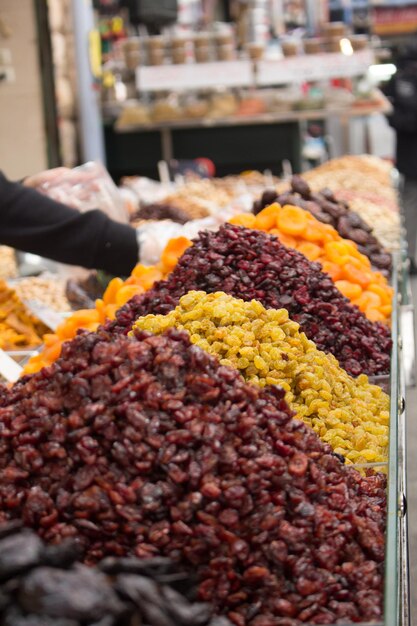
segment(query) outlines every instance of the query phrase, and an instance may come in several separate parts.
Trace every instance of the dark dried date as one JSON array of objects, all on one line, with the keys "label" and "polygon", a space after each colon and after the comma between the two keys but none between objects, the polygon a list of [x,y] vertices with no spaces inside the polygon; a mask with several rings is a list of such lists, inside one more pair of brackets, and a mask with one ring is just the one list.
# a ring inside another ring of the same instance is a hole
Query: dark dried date
[{"label": "dark dried date", "polygon": [[[170,559],[155,558],[153,563],[136,559],[109,559],[95,567],[87,567],[76,562],[78,550],[74,543],[53,546],[55,563],[51,565],[51,546],[45,546],[33,532],[26,529],[22,532],[10,523],[3,527],[13,538],[13,544],[26,554],[33,553],[34,541],[38,547],[37,554],[22,570],[11,572],[0,584],[0,623],[5,626],[86,626],[186,626],[231,626],[226,619],[214,617],[210,605],[189,601],[180,588],[181,584],[191,596],[195,585],[189,575],[177,569]],[[9,551],[9,542],[0,539],[0,553]]]}]

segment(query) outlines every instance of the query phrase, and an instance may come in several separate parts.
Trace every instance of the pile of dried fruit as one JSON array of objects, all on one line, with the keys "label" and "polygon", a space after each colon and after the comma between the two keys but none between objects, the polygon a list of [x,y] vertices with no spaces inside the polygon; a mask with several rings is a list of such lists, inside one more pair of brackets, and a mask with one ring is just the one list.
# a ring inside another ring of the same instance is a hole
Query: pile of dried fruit
[{"label": "pile of dried fruit", "polygon": [[381,199],[396,206],[397,198],[391,181],[392,164],[369,155],[350,155],[328,161],[316,168],[302,174],[315,191],[325,188],[330,188],[333,192],[341,189],[364,193],[373,193],[377,192]]},{"label": "pile of dried fruit", "polygon": [[15,291],[7,286],[3,280],[0,280],[0,348],[4,350],[12,350],[35,347],[42,343],[42,336],[48,331],[47,327],[31,314],[18,297]]},{"label": "pile of dried fruit", "polygon": [[[272,244],[270,238],[262,239],[255,237],[254,241],[263,242],[269,250],[265,252],[260,244],[256,246],[257,253],[246,251],[244,241],[250,234],[240,234],[244,248],[232,246],[240,257],[233,261],[223,243],[233,243],[230,236],[218,235],[223,253],[216,257],[214,267],[208,259],[198,259],[199,250],[204,257],[208,251],[216,255],[216,234],[202,235],[198,241],[205,241],[208,236],[208,248],[202,243],[186,255],[179,271],[181,277],[179,281],[174,277],[168,288],[174,294],[173,306],[177,303],[175,299],[194,289],[201,289],[205,291],[221,290],[246,300],[245,291],[266,305],[275,308],[289,308],[292,317],[300,322],[310,339],[314,340],[320,349],[334,354],[349,373],[355,376],[361,373],[376,374],[388,372],[390,346],[389,331],[367,323],[350,307],[346,309],[346,304],[317,266],[306,262],[305,258],[293,254],[277,243]],[[170,273],[175,267],[179,258],[192,242],[182,237],[170,242],[165,249],[158,266],[148,268],[138,265],[125,283],[116,278],[111,282],[102,300],[97,300],[95,310],[78,312],[63,323],[56,334],[45,337],[45,348],[40,355],[33,357],[25,369],[26,373],[32,373],[51,363],[59,356],[63,342],[75,336],[79,327],[94,330],[107,319],[112,320],[118,308],[130,298],[150,288],[154,282]],[[391,310],[391,290],[382,276],[370,271],[369,266],[362,271],[357,268],[359,254],[351,243],[339,240],[328,242],[328,253],[333,260],[323,262],[324,269],[337,279],[337,289],[350,298],[372,318],[388,318]],[[244,258],[252,260],[259,256],[257,268],[262,271],[258,278],[252,270],[245,278],[246,284],[253,284],[253,292],[242,285],[232,293],[228,291],[229,280],[224,286],[222,276],[227,276],[227,264],[232,262],[230,274],[246,272],[249,268]],[[310,306],[303,316],[301,309],[312,299],[335,303],[329,308],[323,307],[318,314],[320,327],[313,322],[317,314]],[[138,314],[166,312],[169,308],[157,309],[159,301],[150,299],[138,310]],[[271,271],[275,278],[271,287],[275,292],[275,297],[254,286],[271,279]],[[268,208],[265,222],[264,215],[246,217],[264,225],[276,211]],[[311,254],[318,246],[311,242],[299,243],[300,251]],[[187,268],[187,262],[203,264],[203,274],[195,277],[193,267]],[[358,327],[348,339],[343,335],[345,328]],[[316,276],[315,284],[304,285],[311,273]],[[268,270],[263,259],[268,255],[268,262],[278,260]],[[335,320],[334,313],[339,314],[338,308],[344,310],[342,318]],[[327,227],[316,220],[314,230]],[[277,266],[289,268],[285,272],[277,271]],[[330,313],[330,327],[327,329],[327,313]],[[137,315],[133,313],[129,320],[131,324]],[[288,238],[281,234],[280,238],[288,242]],[[277,299],[278,292],[283,296]]]},{"label": "pile of dried fruit", "polygon": [[109,284],[101,300],[97,298],[94,309],[80,309],[64,320],[54,333],[48,333],[43,338],[44,347],[42,351],[30,359],[24,370],[26,374],[31,374],[52,363],[59,357],[63,343],[76,336],[79,329],[94,331],[107,320],[113,320],[117,310],[131,298],[142,293],[170,272],[183,252],[190,242],[186,239],[180,237],[168,243],[162,254],[161,261],[158,266],[148,267],[139,264],[134,268],[130,277],[124,281],[119,278],[114,278]]},{"label": "pile of dried fruit", "polygon": [[229,190],[220,187],[208,179],[191,179],[173,193],[165,197],[162,202],[177,208],[188,215],[190,219],[200,219],[228,205],[233,197]]},{"label": "pile of dried fruit", "polygon": [[[392,171],[392,165],[378,158],[364,155],[360,156],[347,156],[332,160],[302,175],[315,193],[325,188],[330,189],[338,199],[349,202],[350,208],[357,213],[373,227],[374,234],[383,246],[389,250],[399,250],[401,225],[397,195],[393,186],[391,177]],[[282,183],[276,187],[280,193],[288,190],[288,183]]]},{"label": "pile of dried fruit", "polygon": [[59,278],[37,277],[27,277],[19,280],[13,286],[19,298],[25,300],[34,300],[58,312],[66,312],[71,310],[70,306],[65,294],[65,282]]},{"label": "pile of dried fruit", "polygon": [[[338,621],[378,621],[381,617],[386,499],[384,476],[363,477],[341,463],[305,424],[293,419],[278,387],[261,388],[244,383],[237,371],[220,365],[217,360],[190,343],[186,334],[171,330],[161,337],[140,333],[134,338],[116,337],[103,330],[98,333],[84,333],[63,347],[63,357],[49,369],[23,380],[1,396],[0,423],[0,518],[21,518],[49,543],[73,536],[85,549],[89,564],[107,555],[166,556],[198,574],[200,599],[212,602],[215,612],[226,615],[236,626],[262,626],[267,624],[334,623]],[[238,237],[236,229],[225,230]]]},{"label": "pile of dried fruit", "polygon": [[351,208],[370,224],[372,224],[374,233],[380,242],[389,250],[396,250],[400,249],[401,243],[401,221],[399,211],[391,204],[385,201],[378,196],[377,189],[372,193],[362,193],[346,190],[339,190],[335,192],[336,197],[341,200],[348,202]]},{"label": "pile of dried fruit", "polygon": [[382,274],[372,270],[369,259],[358,251],[355,243],[340,237],[334,228],[317,220],[313,215],[300,207],[288,205],[282,206],[276,203],[264,209],[255,216],[251,214],[240,214],[232,219],[231,223],[261,230],[277,236],[284,245],[296,249],[303,254],[311,261],[318,261],[335,282],[338,289],[372,321],[389,322],[391,316],[393,291]]},{"label": "pile of dried fruit", "polygon": [[279,385],[286,391],[286,400],[299,418],[313,428],[320,438],[331,445],[334,451],[353,463],[386,462],[389,430],[389,397],[377,386],[369,384],[366,375],[354,380],[339,366],[335,358],[322,352],[299,331],[299,325],[290,320],[286,310],[265,309],[258,301],[244,302],[220,292],[208,295],[203,292],[191,292],[180,299],[179,306],[166,315],[148,315],[137,320],[133,328],[159,334],[172,327],[188,331],[192,342],[219,358],[221,364],[231,366],[239,370],[246,381],[264,386],[268,384]]},{"label": "pile of dried fruit", "polygon": [[20,528],[18,524],[9,524],[0,529],[0,569],[1,575],[0,592],[2,601],[0,607],[0,622],[5,626],[94,626],[101,624],[107,626],[136,626],[223,626],[231,625],[225,618],[213,617],[210,605],[192,602],[188,600],[195,585],[189,575],[178,571],[171,561],[162,557],[150,560],[108,558],[100,563],[96,569],[78,563],[79,550],[74,543],[67,543],[60,546],[47,546],[30,530]]},{"label": "pile of dried fruit", "polygon": [[302,331],[324,352],[333,354],[345,370],[355,377],[364,372],[370,375],[389,373],[391,344],[390,331],[387,325],[370,321],[340,293],[329,276],[322,272],[320,265],[311,262],[296,250],[288,249],[276,238],[259,231],[226,224],[216,232],[202,232],[191,247],[186,250],[168,279],[158,283],[150,290],[138,298],[134,298],[118,312],[116,320],[109,327],[117,332],[128,332],[136,318],[149,314],[165,314],[177,305],[180,297],[193,290],[201,290],[209,293],[221,291],[245,301],[255,299],[261,302],[266,308],[287,309],[292,320],[299,323]]},{"label": "pile of dried fruit", "polygon": [[136,225],[139,220],[159,220],[168,219],[181,224],[186,223],[190,218],[188,214],[178,207],[165,203],[155,203],[146,205],[140,208],[140,210],[133,215],[131,219],[131,224]]},{"label": "pile of dried fruit", "polygon": [[273,189],[264,191],[262,197],[254,203],[253,210],[255,215],[275,201],[281,205],[294,205],[309,211],[315,218],[334,227],[341,237],[354,241],[357,245],[360,252],[369,258],[374,268],[388,274],[392,267],[392,259],[390,253],[385,250],[372,233],[372,228],[355,212],[351,210],[346,202],[338,201],[331,189],[324,189],[317,193],[313,193],[306,181],[299,176],[292,176],[290,191],[279,194]]}]

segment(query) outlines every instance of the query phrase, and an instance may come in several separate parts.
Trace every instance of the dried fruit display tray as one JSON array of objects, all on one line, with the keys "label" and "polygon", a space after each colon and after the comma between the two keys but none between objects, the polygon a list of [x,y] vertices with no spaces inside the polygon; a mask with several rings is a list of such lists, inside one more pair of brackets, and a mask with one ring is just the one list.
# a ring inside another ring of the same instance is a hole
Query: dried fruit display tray
[{"label": "dried fruit display tray", "polygon": [[[408,583],[408,557],[407,534],[406,495],[405,440],[405,375],[402,354],[402,343],[407,344],[409,338],[405,336],[402,342],[402,308],[400,304],[400,295],[404,293],[407,277],[403,269],[403,259],[396,255],[394,259],[392,281],[395,292],[392,322],[393,346],[391,364],[391,376],[382,382],[388,385],[391,398],[390,417],[390,435],[389,462],[385,466],[388,476],[388,505],[385,571],[385,593],[384,620],[377,626],[409,626]],[[382,469],[379,463],[374,469]]]}]

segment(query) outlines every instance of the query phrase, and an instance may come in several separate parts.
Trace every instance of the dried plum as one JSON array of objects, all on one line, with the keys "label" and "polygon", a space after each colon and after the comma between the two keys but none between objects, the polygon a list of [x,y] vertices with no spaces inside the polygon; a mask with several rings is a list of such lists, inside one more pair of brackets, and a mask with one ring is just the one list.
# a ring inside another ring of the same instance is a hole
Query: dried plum
[{"label": "dried plum", "polygon": [[[53,546],[56,558],[53,567],[45,567],[44,562],[50,547],[41,543],[38,560],[32,562],[29,572],[22,571],[11,578],[0,583],[0,623],[4,626],[83,626],[162,626],[232,626],[227,619],[212,616],[214,611],[208,604],[189,602],[186,597],[168,583],[161,580],[163,572],[170,572],[172,577],[176,575],[188,584],[189,590],[196,586],[186,572],[181,572],[170,559],[155,558],[155,564],[134,558],[126,559],[112,559],[113,576],[103,573],[107,566],[103,562],[96,568],[75,563],[68,569],[68,546],[62,545]],[[24,542],[30,542],[33,537],[39,543],[38,537],[26,528],[21,534]],[[20,530],[7,524],[8,532],[18,538]],[[61,551],[64,565],[59,563],[59,552]],[[140,576],[131,574],[133,571],[141,572]],[[147,589],[154,593],[143,593]]]},{"label": "dried plum", "polygon": [[300,194],[303,198],[308,199],[311,197],[311,190],[308,184],[302,177],[298,175],[294,175],[291,180],[291,184],[292,190],[296,193]]},{"label": "dried plum", "polygon": [[0,540],[0,580],[11,577],[31,567],[33,564],[38,562],[42,547],[42,543],[36,535],[27,531],[24,531],[18,534],[14,533],[9,535]]},{"label": "dried plum", "polygon": [[116,616],[122,613],[124,607],[113,590],[106,583],[105,576],[96,569],[89,568],[78,563],[70,570],[65,570],[49,567],[38,567],[25,576],[21,583],[19,593],[19,604],[27,613],[44,614],[52,617],[72,619],[76,621],[97,621],[109,613]]}]

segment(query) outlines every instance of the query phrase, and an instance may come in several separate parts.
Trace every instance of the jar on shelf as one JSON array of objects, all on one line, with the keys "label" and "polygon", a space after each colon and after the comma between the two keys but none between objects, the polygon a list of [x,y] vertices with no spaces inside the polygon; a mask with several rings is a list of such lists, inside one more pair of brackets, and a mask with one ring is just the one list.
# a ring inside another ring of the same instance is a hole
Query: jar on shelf
[{"label": "jar on shelf", "polygon": [[177,34],[172,37],[171,42],[171,52],[172,62],[175,64],[182,64],[186,63],[189,57],[189,53],[191,45],[190,37],[183,34]]},{"label": "jar on shelf", "polygon": [[164,37],[160,35],[156,35],[158,36],[152,36],[147,39],[146,43],[149,51],[154,50],[163,50],[165,47],[166,42]]},{"label": "jar on shelf", "polygon": [[211,61],[211,50],[209,46],[200,46],[195,48],[195,59],[197,63],[206,63],[210,61]]},{"label": "jar on shelf", "polygon": [[140,38],[138,37],[130,37],[124,41],[123,45],[125,52],[130,51],[134,51],[139,50],[141,49]]},{"label": "jar on shelf", "polygon": [[345,23],[341,22],[331,22],[323,24],[322,28],[324,36],[328,38],[335,38],[337,37],[342,38],[346,36],[347,32],[347,28]]},{"label": "jar on shelf", "polygon": [[281,46],[284,57],[289,57],[298,56],[300,51],[300,45],[298,40],[286,40],[281,43]]},{"label": "jar on shelf", "polygon": [[172,50],[172,62],[175,64],[185,64],[187,60],[187,53],[185,45],[184,47],[173,47]]},{"label": "jar on shelf", "polygon": [[159,66],[164,64],[165,60],[165,52],[164,50],[154,49],[155,50],[150,50],[148,56],[149,65],[154,66]]},{"label": "jar on shelf", "polygon": [[246,48],[249,58],[254,61],[262,59],[264,55],[265,50],[265,46],[263,43],[255,42],[251,42],[246,45]]},{"label": "jar on shelf", "polygon": [[217,47],[217,56],[218,60],[223,61],[227,61],[234,60],[236,57],[236,53],[235,48],[233,44],[224,44]]},{"label": "jar on shelf", "polygon": [[330,37],[326,39],[325,44],[325,48],[327,52],[333,53],[337,53],[341,52],[341,39],[340,35],[335,37]]},{"label": "jar on shelf", "polygon": [[193,40],[195,49],[202,48],[210,47],[212,40],[211,36],[209,32],[201,32],[194,35]]},{"label": "jar on shelf", "polygon": [[140,65],[142,64],[143,58],[142,52],[139,50],[128,50],[125,54],[125,60],[126,68],[133,71]]},{"label": "jar on shelf", "polygon": [[354,51],[359,51],[368,48],[369,44],[369,40],[367,35],[361,34],[356,34],[358,35],[353,35],[349,37],[352,47]]},{"label": "jar on shelf", "polygon": [[309,38],[304,40],[303,45],[304,43],[304,50],[305,54],[311,55],[312,54],[319,54],[323,52],[323,39],[319,38]]},{"label": "jar on shelf", "polygon": [[228,45],[234,45],[234,41],[233,34],[231,31],[219,31],[214,34],[214,39],[215,43],[217,46]]},{"label": "jar on shelf", "polygon": [[123,51],[125,64],[127,69],[131,70],[135,70],[137,66],[143,62],[143,58],[141,46],[139,37],[131,37],[126,40],[123,44]]}]

